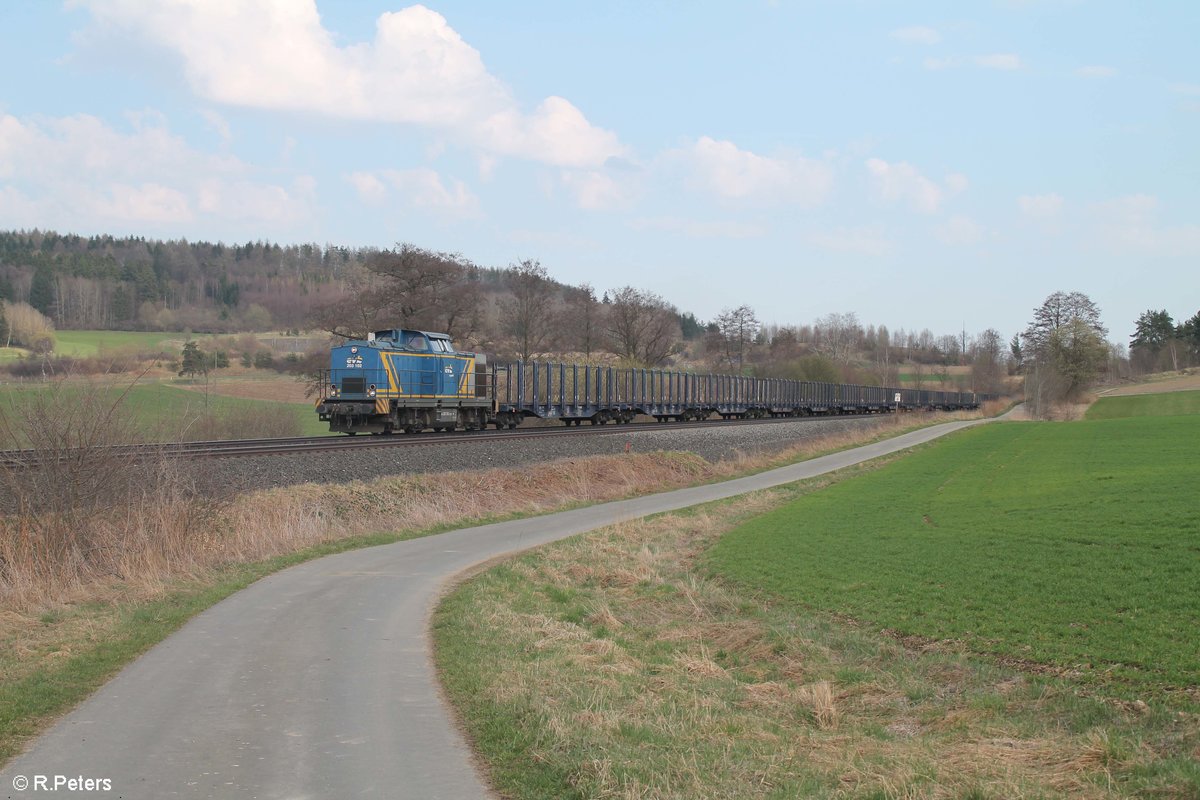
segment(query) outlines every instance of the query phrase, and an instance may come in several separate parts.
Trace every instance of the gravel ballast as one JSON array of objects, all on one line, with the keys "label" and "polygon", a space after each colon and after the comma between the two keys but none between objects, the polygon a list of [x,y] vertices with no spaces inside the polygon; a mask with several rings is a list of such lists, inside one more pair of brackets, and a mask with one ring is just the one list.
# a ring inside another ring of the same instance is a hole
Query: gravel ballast
[{"label": "gravel ballast", "polygon": [[402,474],[517,467],[563,459],[630,452],[691,451],[711,462],[747,455],[774,452],[801,442],[876,428],[887,418],[877,417],[785,420],[729,425],[713,424],[711,428],[672,428],[637,424],[588,431],[576,436],[551,436],[507,440],[500,436],[493,440],[439,442],[435,433],[417,434],[429,440],[420,446],[368,447],[296,455],[225,457],[196,462],[198,482],[205,488],[220,494],[305,483],[341,483]]}]

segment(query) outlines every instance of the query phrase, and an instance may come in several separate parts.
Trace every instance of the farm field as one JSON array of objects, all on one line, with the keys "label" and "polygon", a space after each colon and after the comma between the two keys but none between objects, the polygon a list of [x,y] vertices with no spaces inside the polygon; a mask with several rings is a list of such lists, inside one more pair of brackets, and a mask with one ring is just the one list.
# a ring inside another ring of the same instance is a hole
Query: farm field
[{"label": "farm field", "polygon": [[[76,357],[85,357],[96,356],[103,352],[110,352],[136,350],[140,351],[160,349],[168,353],[179,353],[188,337],[177,332],[106,331],[94,330],[63,330],[55,332],[56,345],[55,352],[61,355]],[[189,337],[202,341],[209,336],[204,334]]]},{"label": "farm field", "polygon": [[1131,394],[1127,396],[1101,397],[1088,410],[1085,418],[1089,420],[1121,419],[1131,417],[1189,415],[1200,414],[1200,390],[1150,394]]},{"label": "farm field", "polygon": [[1200,431],[1200,414],[1056,423],[1004,423],[982,426],[889,461],[862,466],[843,475],[590,534],[519,557],[470,580],[446,599],[434,621],[438,668],[500,790],[511,797],[1117,798],[1200,797],[1200,665],[1195,646],[1200,618],[1200,514],[1192,489],[1200,473],[1191,454]]},{"label": "farm field", "polygon": [[[1200,686],[1200,661],[1193,646],[1200,617],[1200,595],[1185,588],[1200,585],[1200,511],[1193,491],[1200,474],[1193,447],[1200,436],[1200,415],[1082,421],[1070,424],[1003,424],[972,430],[869,476],[837,486],[774,511],[731,532],[711,551],[710,567],[722,575],[803,606],[841,613],[903,635],[959,642],[971,650],[1049,666],[1077,680],[1123,696],[1161,695]],[[1113,414],[1143,398],[1113,398]]]},{"label": "farm field", "polygon": [[[121,402],[122,411],[136,417],[136,427],[149,440],[165,441],[204,438],[256,438],[262,436],[317,435],[328,434],[328,425],[318,420],[310,403],[286,403],[227,396],[211,390],[205,398],[203,387],[185,387],[161,383],[134,384]],[[46,402],[54,391],[63,396],[56,402],[70,404],[72,397],[97,390],[90,385],[65,384],[60,388],[40,386],[33,388],[0,388],[0,411],[11,413],[25,402]],[[117,384],[100,384],[100,389],[108,404],[115,403],[127,387]]]}]

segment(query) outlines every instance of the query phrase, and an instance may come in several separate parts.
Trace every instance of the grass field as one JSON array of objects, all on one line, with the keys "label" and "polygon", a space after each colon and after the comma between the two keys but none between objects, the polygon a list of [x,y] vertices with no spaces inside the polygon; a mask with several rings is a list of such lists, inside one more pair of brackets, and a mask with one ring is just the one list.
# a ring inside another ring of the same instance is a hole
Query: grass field
[{"label": "grass field", "polygon": [[1181,391],[1156,394],[1105,397],[1101,398],[1088,409],[1085,419],[1092,420],[1121,419],[1132,417],[1192,415],[1200,414],[1200,391]]},{"label": "grass field", "polygon": [[[328,423],[321,423],[309,404],[278,403],[230,397],[212,393],[206,398],[203,393],[161,383],[136,384],[126,395],[122,403],[122,411],[137,417],[139,430],[144,431],[148,440],[167,441],[195,437],[191,433],[210,430],[242,438],[277,435],[328,435]],[[78,393],[96,391],[92,387],[67,384],[61,387],[0,388],[0,410],[11,410],[14,406],[55,392]],[[114,403],[126,388],[120,385],[106,385],[100,389]]]},{"label": "grass field", "polygon": [[[168,353],[178,353],[187,337],[182,333],[174,332],[102,331],[60,330],[55,332],[56,343],[55,352],[61,355],[76,357],[85,357],[96,356],[103,352],[161,350]],[[206,335],[194,335],[190,338],[203,339]]]},{"label": "grass field", "polygon": [[[1200,475],[1194,444],[1200,440],[1200,416],[1163,416],[1052,424],[992,425],[966,432],[883,470],[805,498],[744,525],[723,538],[712,551],[709,567],[723,576],[805,607],[837,612],[902,635],[959,642],[972,650],[1050,666],[1075,679],[1127,697],[1157,695],[1200,686],[1200,662],[1195,645],[1200,632],[1200,509],[1194,490]],[[1113,400],[1113,415],[1145,398]]]}]

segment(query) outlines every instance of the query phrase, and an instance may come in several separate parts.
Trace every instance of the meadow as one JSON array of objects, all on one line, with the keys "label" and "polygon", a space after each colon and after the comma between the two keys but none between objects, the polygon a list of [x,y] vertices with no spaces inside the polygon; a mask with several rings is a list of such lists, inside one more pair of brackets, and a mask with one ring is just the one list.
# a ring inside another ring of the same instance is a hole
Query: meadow
[{"label": "meadow", "polygon": [[178,354],[187,339],[196,339],[202,342],[208,335],[187,335],[180,333],[128,331],[70,330],[55,331],[55,352],[60,355],[81,358],[96,356],[107,352],[130,351],[144,352],[151,351]]},{"label": "meadow", "polygon": [[1200,414],[1200,391],[1179,391],[1164,393],[1101,398],[1089,407],[1085,418],[1089,420],[1124,419],[1131,417],[1193,415]]},{"label": "meadow", "polygon": [[92,383],[67,383],[29,387],[0,387],[0,414],[19,414],[22,408],[39,405],[51,393],[81,396],[86,393],[99,392],[110,406],[118,406],[121,414],[135,417],[137,429],[146,441],[172,441],[184,439],[237,438],[256,438],[270,436],[307,436],[328,434],[328,424],[320,422],[311,404],[281,403],[224,396],[212,391],[206,395],[202,389],[187,389],[167,383],[140,383],[130,386],[126,383],[109,381]]},{"label": "meadow", "polygon": [[[1193,490],[1200,475],[1193,444],[1200,439],[1200,415],[1135,417],[1064,424],[1034,423],[997,424],[966,432],[877,472],[792,503],[732,531],[712,550],[708,564],[715,573],[803,607],[841,613],[880,629],[932,641],[950,640],[970,650],[1041,665],[1122,696],[1158,695],[1200,686],[1200,663],[1194,645],[1200,614],[1200,557],[1200,510]],[[1113,398],[1114,407],[1143,398]]]}]

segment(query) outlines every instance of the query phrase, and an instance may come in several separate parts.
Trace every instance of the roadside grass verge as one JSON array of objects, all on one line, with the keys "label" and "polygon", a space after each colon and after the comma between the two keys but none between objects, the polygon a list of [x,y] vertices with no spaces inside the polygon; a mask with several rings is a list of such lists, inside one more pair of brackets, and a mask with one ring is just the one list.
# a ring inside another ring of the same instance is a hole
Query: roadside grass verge
[{"label": "roadside grass verge", "polygon": [[1089,420],[1122,419],[1132,417],[1155,416],[1192,415],[1200,414],[1200,391],[1178,391],[1164,393],[1102,397],[1089,407],[1085,418]]},{"label": "roadside grass verge", "polygon": [[467,581],[446,597],[434,617],[435,657],[443,682],[496,786],[505,798],[531,798],[1036,798],[1195,797],[1200,790],[1200,720],[1156,700],[1143,704],[1113,702],[1080,694],[1073,680],[1025,672],[951,648],[918,646],[833,613],[771,597],[711,574],[705,554],[728,531],[782,506],[868,479],[887,470],[874,461],[833,476],[586,534],[512,559]]},{"label": "roadside grass verge", "polygon": [[[929,424],[923,418],[881,420],[881,427],[808,441],[780,453],[711,464],[695,455],[665,452],[584,458],[525,468],[393,477],[341,485],[303,485],[245,494],[219,506],[181,502],[179,497],[143,497],[86,517],[84,529],[68,529],[62,537],[72,543],[71,559],[47,559],[41,551],[11,552],[20,538],[11,534],[29,521],[18,516],[0,517],[0,562],[6,566],[0,573],[0,765],[15,754],[23,743],[102,684],[128,662],[183,624],[188,618],[263,575],[327,553],[441,532],[456,527],[562,510],[576,506],[704,483],[829,452]],[[79,545],[93,560],[79,558]]]},{"label": "roadside grass verge", "polygon": [[932,641],[950,640],[970,650],[1047,667],[1102,692],[1133,700],[1174,694],[1193,711],[1200,705],[1200,662],[1195,645],[1200,615],[1200,510],[1194,493],[1200,473],[1193,446],[1200,438],[1200,415],[1053,424],[998,424],[970,430],[912,454],[904,463],[804,498],[740,526],[714,546],[708,566],[725,577],[803,607],[844,614],[877,628]]}]

